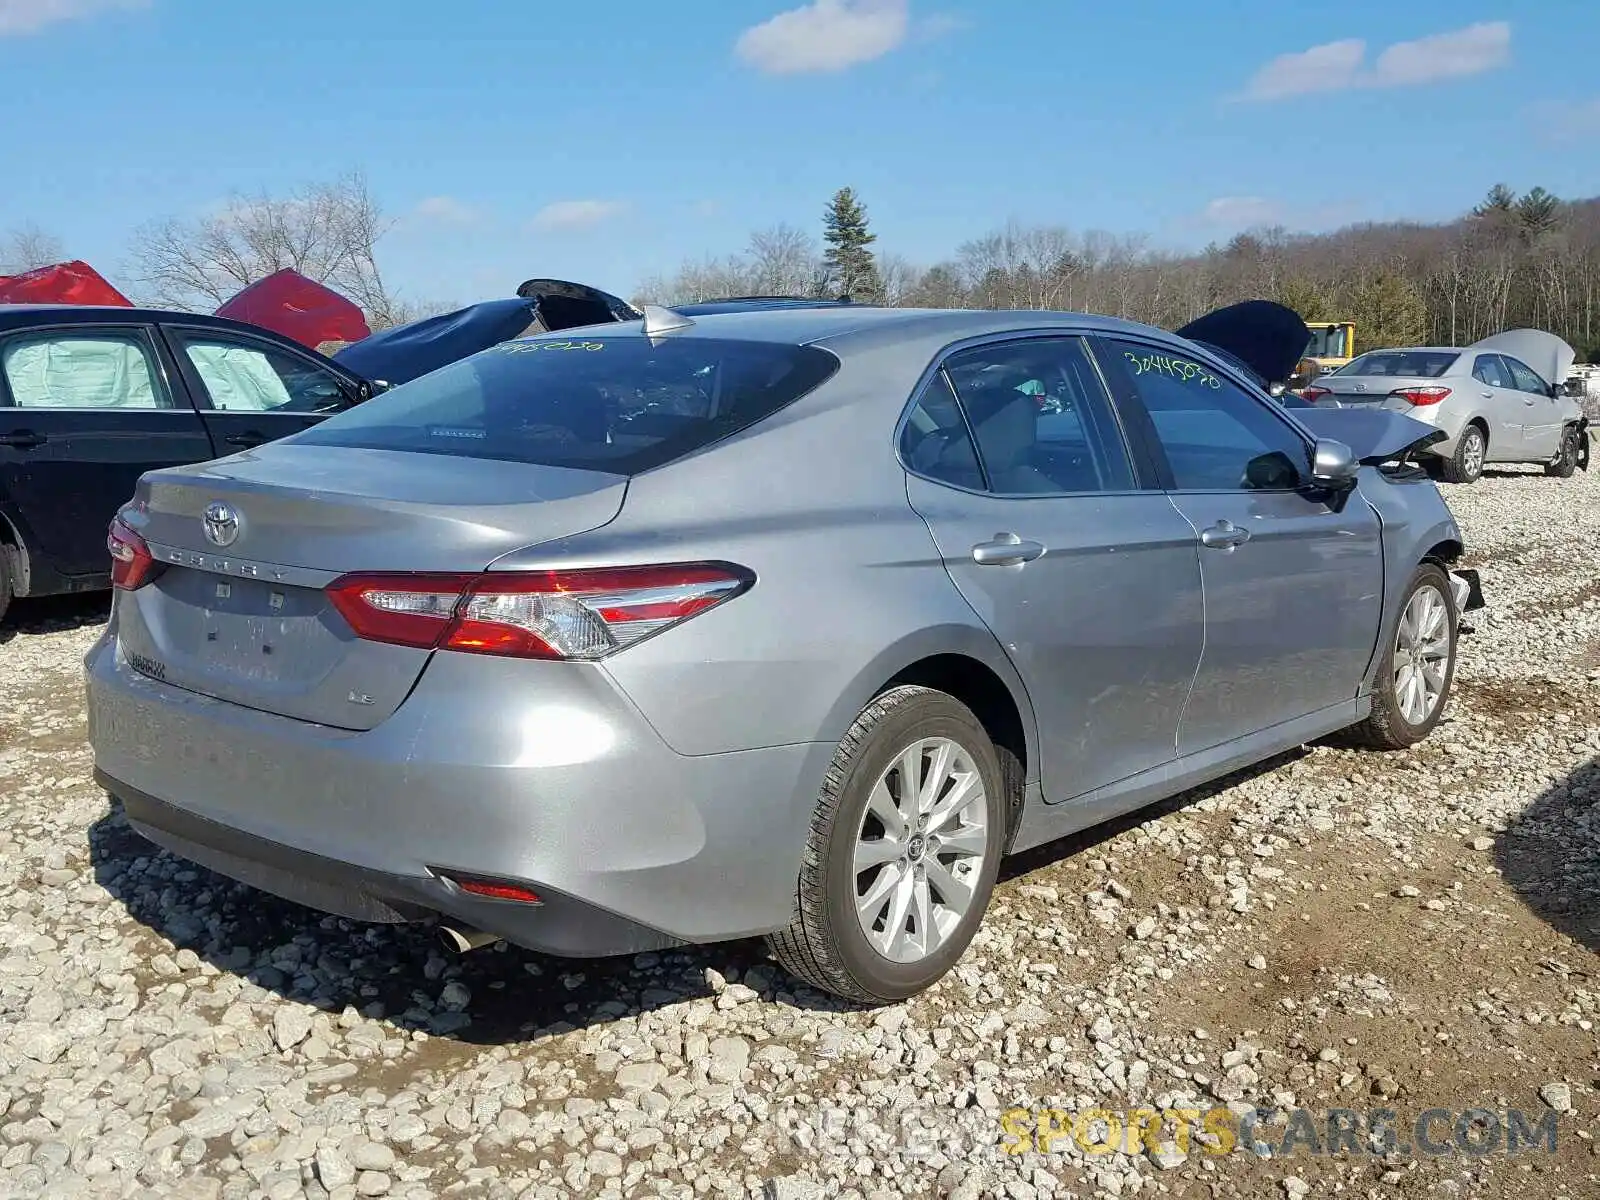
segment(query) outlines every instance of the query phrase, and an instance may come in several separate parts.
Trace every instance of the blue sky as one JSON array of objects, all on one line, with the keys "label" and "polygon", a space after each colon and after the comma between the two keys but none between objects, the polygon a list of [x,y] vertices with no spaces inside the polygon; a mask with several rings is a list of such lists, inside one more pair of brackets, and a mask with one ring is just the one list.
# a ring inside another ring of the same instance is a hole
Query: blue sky
[{"label": "blue sky", "polygon": [[815,229],[827,196],[846,183],[864,196],[882,248],[927,264],[1009,219],[1148,234],[1157,245],[1195,246],[1265,220],[1315,230],[1355,220],[1452,217],[1500,180],[1572,196],[1600,195],[1600,3],[1554,0],[1520,6],[1439,0],[1351,0],[1338,4],[955,0],[615,0],[588,8],[474,0],[443,6],[418,0],[0,0],[0,78],[6,80],[0,230],[33,222],[122,283],[130,232],[147,219],[203,213],[235,191],[280,191],[358,167],[398,224],[381,248],[390,280],[412,298],[462,301],[507,294],[531,274],[575,278],[620,291],[687,258],[736,251],[750,230],[783,221]]}]

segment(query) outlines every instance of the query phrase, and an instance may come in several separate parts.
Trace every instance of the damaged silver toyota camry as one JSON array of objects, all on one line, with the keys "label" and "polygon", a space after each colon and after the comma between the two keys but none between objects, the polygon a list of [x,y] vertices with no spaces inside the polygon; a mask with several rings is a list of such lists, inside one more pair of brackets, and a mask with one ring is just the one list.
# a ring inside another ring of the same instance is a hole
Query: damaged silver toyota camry
[{"label": "damaged silver toyota camry", "polygon": [[1305,326],[1273,305],[1240,305],[1178,333],[1078,314],[799,307],[695,316],[648,308],[642,318],[510,341],[415,379],[295,436],[204,465],[150,472],[109,531],[117,591],[111,622],[86,661],[96,775],[140,832],[171,851],[243,882],[358,921],[438,920],[458,947],[500,939],[559,955],[603,955],[761,934],[798,979],[861,1002],[892,1002],[930,986],[957,962],[982,919],[1001,859],[1337,731],[1378,749],[1411,746],[1439,723],[1450,693],[1461,614],[1482,601],[1437,486],[1411,460],[1439,431],[1397,413],[1287,409],[1261,383],[1286,373],[1305,348]]}]

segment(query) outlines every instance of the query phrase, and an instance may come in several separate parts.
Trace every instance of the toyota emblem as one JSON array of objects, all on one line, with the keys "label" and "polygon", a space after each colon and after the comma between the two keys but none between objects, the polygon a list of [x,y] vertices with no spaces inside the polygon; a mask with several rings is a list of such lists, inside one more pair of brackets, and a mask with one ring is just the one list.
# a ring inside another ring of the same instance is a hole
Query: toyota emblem
[{"label": "toyota emblem", "polygon": [[236,540],[240,531],[240,519],[235,510],[229,505],[220,501],[214,501],[206,508],[203,518],[204,533],[208,541],[219,547],[227,547]]}]

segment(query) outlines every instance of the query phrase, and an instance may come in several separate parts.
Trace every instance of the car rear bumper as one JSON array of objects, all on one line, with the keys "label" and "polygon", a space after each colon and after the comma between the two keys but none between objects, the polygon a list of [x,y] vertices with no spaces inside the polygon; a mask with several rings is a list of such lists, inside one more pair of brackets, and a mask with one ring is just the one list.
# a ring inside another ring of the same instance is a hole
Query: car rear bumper
[{"label": "car rear bumper", "polygon": [[[156,843],[230,877],[318,909],[368,921],[414,920],[434,914],[551,954],[600,955],[763,933],[788,924],[803,845],[832,747],[813,743],[701,756],[679,756],[667,746],[603,671],[587,664],[532,663],[439,653],[400,710],[372,731],[355,733],[299,722],[186,692],[136,672],[119,653],[114,622],[86,659],[90,737],[98,779],[123,804],[130,823]],[[450,875],[517,881],[539,894],[542,904],[490,900],[461,891]]]}]

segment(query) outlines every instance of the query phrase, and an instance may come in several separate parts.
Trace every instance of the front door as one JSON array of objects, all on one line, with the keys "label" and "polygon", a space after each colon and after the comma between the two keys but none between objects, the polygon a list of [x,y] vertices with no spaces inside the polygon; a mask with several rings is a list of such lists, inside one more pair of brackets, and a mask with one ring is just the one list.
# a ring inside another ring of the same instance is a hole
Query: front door
[{"label": "front door", "polygon": [[1197,533],[1206,611],[1204,652],[1178,733],[1179,754],[1198,752],[1355,699],[1372,653],[1382,605],[1382,553],[1378,518],[1358,494],[1338,504],[1301,489],[1310,459],[1310,442],[1263,393],[1258,395],[1211,365],[1132,341],[1108,339],[1095,342],[1110,377],[1137,397],[1173,503]]},{"label": "front door", "polygon": [[1559,449],[1563,426],[1562,416],[1564,404],[1551,393],[1553,389],[1534,371],[1520,360],[1502,355],[1516,383],[1522,430],[1522,460],[1536,462],[1553,459]]},{"label": "front door", "polygon": [[926,521],[954,584],[1001,642],[1028,690],[1038,725],[1043,790],[1047,801],[1062,801],[1173,760],[1180,716],[1200,657],[1204,622],[1195,533],[1160,491],[1139,488],[1116,416],[1080,339],[1059,337],[995,342],[953,354],[925,390],[907,421],[902,444],[911,505]]},{"label": "front door", "polygon": [[200,403],[203,418],[218,455],[227,455],[304,430],[356,401],[353,385],[321,362],[268,341],[230,331],[169,325],[165,329],[173,354]]},{"label": "front door", "polygon": [[0,340],[0,496],[24,528],[47,571],[70,578],[106,575],[109,569],[105,532],[117,509],[133,497],[139,477],[148,470],[203,461],[213,456],[203,424],[181,389],[168,379],[150,329],[139,325],[74,326],[15,333]]}]

